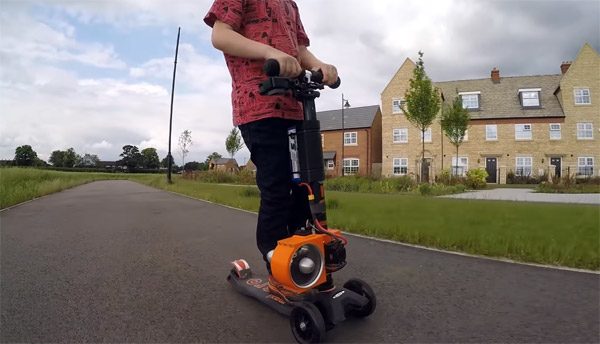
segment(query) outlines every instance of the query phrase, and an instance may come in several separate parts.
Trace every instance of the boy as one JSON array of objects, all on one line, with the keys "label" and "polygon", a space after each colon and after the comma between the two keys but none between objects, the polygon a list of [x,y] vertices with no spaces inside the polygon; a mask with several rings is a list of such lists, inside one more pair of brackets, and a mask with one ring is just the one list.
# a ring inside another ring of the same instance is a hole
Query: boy
[{"label": "boy", "polygon": [[[233,122],[240,130],[245,143],[251,154],[251,159],[256,166],[256,182],[261,194],[256,236],[257,244],[270,273],[267,254],[277,246],[277,241],[288,237],[311,216],[306,195],[300,188],[292,183],[287,130],[303,119],[302,104],[290,96],[260,96],[257,87],[265,78],[262,68],[266,59],[276,59],[280,66],[280,77],[296,77],[304,70],[322,70],[325,84],[332,85],[337,79],[337,68],[319,60],[307,49],[309,42],[301,21],[296,3],[291,0],[215,0],[204,20],[206,24],[212,27],[212,44],[223,52],[232,78],[232,94]],[[281,292],[280,284],[269,275],[269,288],[274,292]]]}]

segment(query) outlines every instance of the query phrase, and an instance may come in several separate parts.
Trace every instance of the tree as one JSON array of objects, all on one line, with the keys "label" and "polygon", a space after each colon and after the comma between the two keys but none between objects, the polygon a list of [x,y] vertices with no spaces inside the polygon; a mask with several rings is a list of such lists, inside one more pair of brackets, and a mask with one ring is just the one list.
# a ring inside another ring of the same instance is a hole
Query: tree
[{"label": "tree", "polygon": [[63,161],[65,152],[64,151],[56,150],[51,153],[49,160],[49,162],[55,167],[63,167],[64,165]]},{"label": "tree", "polygon": [[441,127],[449,141],[456,147],[456,154],[455,173],[452,174],[458,175],[458,171],[459,155],[458,156],[459,146],[463,143],[464,137],[470,120],[470,116],[467,109],[463,108],[461,97],[456,97],[451,106],[445,105],[442,110]]},{"label": "tree", "polygon": [[77,155],[73,148],[70,148],[66,151],[62,153],[64,153],[62,163],[63,163],[63,167],[66,167],[71,168],[75,166],[81,158],[79,155]]},{"label": "tree", "polygon": [[160,161],[157,152],[155,148],[146,148],[141,151],[142,159],[142,166],[147,169],[158,169],[160,165]]},{"label": "tree", "polygon": [[16,166],[33,166],[37,164],[39,160],[36,153],[30,145],[24,145],[16,148],[15,153],[14,161]]},{"label": "tree", "polygon": [[96,167],[98,166],[100,161],[97,155],[94,155],[86,153],[83,157],[81,157],[76,165],[76,166],[81,167]]},{"label": "tree", "polygon": [[410,80],[410,86],[405,95],[406,104],[402,108],[408,120],[422,132],[422,158],[420,176],[422,181],[425,167],[425,132],[432,124],[440,109],[440,95],[432,85],[431,81],[425,72],[424,63],[422,59],[423,53],[419,50],[419,58],[416,67],[413,72],[413,76]]},{"label": "tree", "polygon": [[244,143],[242,142],[240,134],[237,128],[235,126],[230,132],[227,138],[225,143],[227,151],[230,155],[232,159],[236,153],[241,149],[244,147]]},{"label": "tree", "polygon": [[185,157],[189,151],[189,147],[192,145],[191,132],[190,130],[187,130],[183,131],[179,138],[179,145],[182,157],[182,166],[186,165],[185,164]]},{"label": "tree", "polygon": [[185,163],[184,170],[189,171],[198,170],[202,170],[204,163],[200,163],[195,161],[191,162]]},{"label": "tree", "polygon": [[139,151],[138,147],[130,145],[125,145],[127,146],[123,146],[123,151],[120,155],[123,159],[120,161],[126,166],[129,171],[133,171],[141,164],[142,156]]}]

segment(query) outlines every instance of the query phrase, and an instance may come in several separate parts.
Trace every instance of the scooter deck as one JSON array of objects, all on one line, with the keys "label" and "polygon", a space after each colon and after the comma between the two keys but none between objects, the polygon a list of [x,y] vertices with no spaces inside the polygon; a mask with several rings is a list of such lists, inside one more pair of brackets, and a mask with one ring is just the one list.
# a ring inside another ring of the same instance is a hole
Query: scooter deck
[{"label": "scooter deck", "polygon": [[293,304],[287,302],[281,298],[270,293],[268,289],[268,279],[261,276],[250,276],[246,278],[239,278],[233,269],[227,277],[227,279],[236,290],[242,294],[253,298],[273,309],[283,315],[289,317],[294,306]]}]

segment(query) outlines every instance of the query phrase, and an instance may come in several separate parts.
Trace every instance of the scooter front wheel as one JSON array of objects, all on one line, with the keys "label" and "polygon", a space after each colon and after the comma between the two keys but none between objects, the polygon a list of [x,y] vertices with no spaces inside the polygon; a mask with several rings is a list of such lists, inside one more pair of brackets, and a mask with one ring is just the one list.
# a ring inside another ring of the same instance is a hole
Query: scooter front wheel
[{"label": "scooter front wheel", "polygon": [[322,315],[319,310],[314,304],[306,302],[300,302],[293,308],[290,317],[290,323],[293,334],[298,343],[318,343],[324,340],[326,331],[325,323]]},{"label": "scooter front wheel", "polygon": [[357,278],[354,278],[349,280],[345,283],[343,287],[352,291],[358,294],[367,298],[368,303],[362,307],[358,308],[351,308],[348,313],[352,316],[359,317],[359,318],[366,317],[370,315],[375,311],[376,305],[376,298],[375,294],[369,285],[365,282]]}]

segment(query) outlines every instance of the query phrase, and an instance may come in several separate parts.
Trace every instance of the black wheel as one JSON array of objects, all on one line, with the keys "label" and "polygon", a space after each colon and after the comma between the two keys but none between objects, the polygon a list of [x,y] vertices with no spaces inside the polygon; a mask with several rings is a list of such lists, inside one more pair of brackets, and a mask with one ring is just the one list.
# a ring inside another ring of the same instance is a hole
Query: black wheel
[{"label": "black wheel", "polygon": [[353,308],[349,309],[348,314],[352,316],[359,317],[366,317],[373,313],[376,307],[376,298],[375,294],[369,285],[365,282],[359,279],[351,279],[346,282],[343,287],[352,291],[367,298],[368,302],[365,306]]},{"label": "black wheel", "polygon": [[313,303],[303,302],[298,304],[293,309],[290,316],[290,323],[293,334],[298,343],[318,343],[325,339],[326,328],[324,320],[322,315],[318,309]]}]

